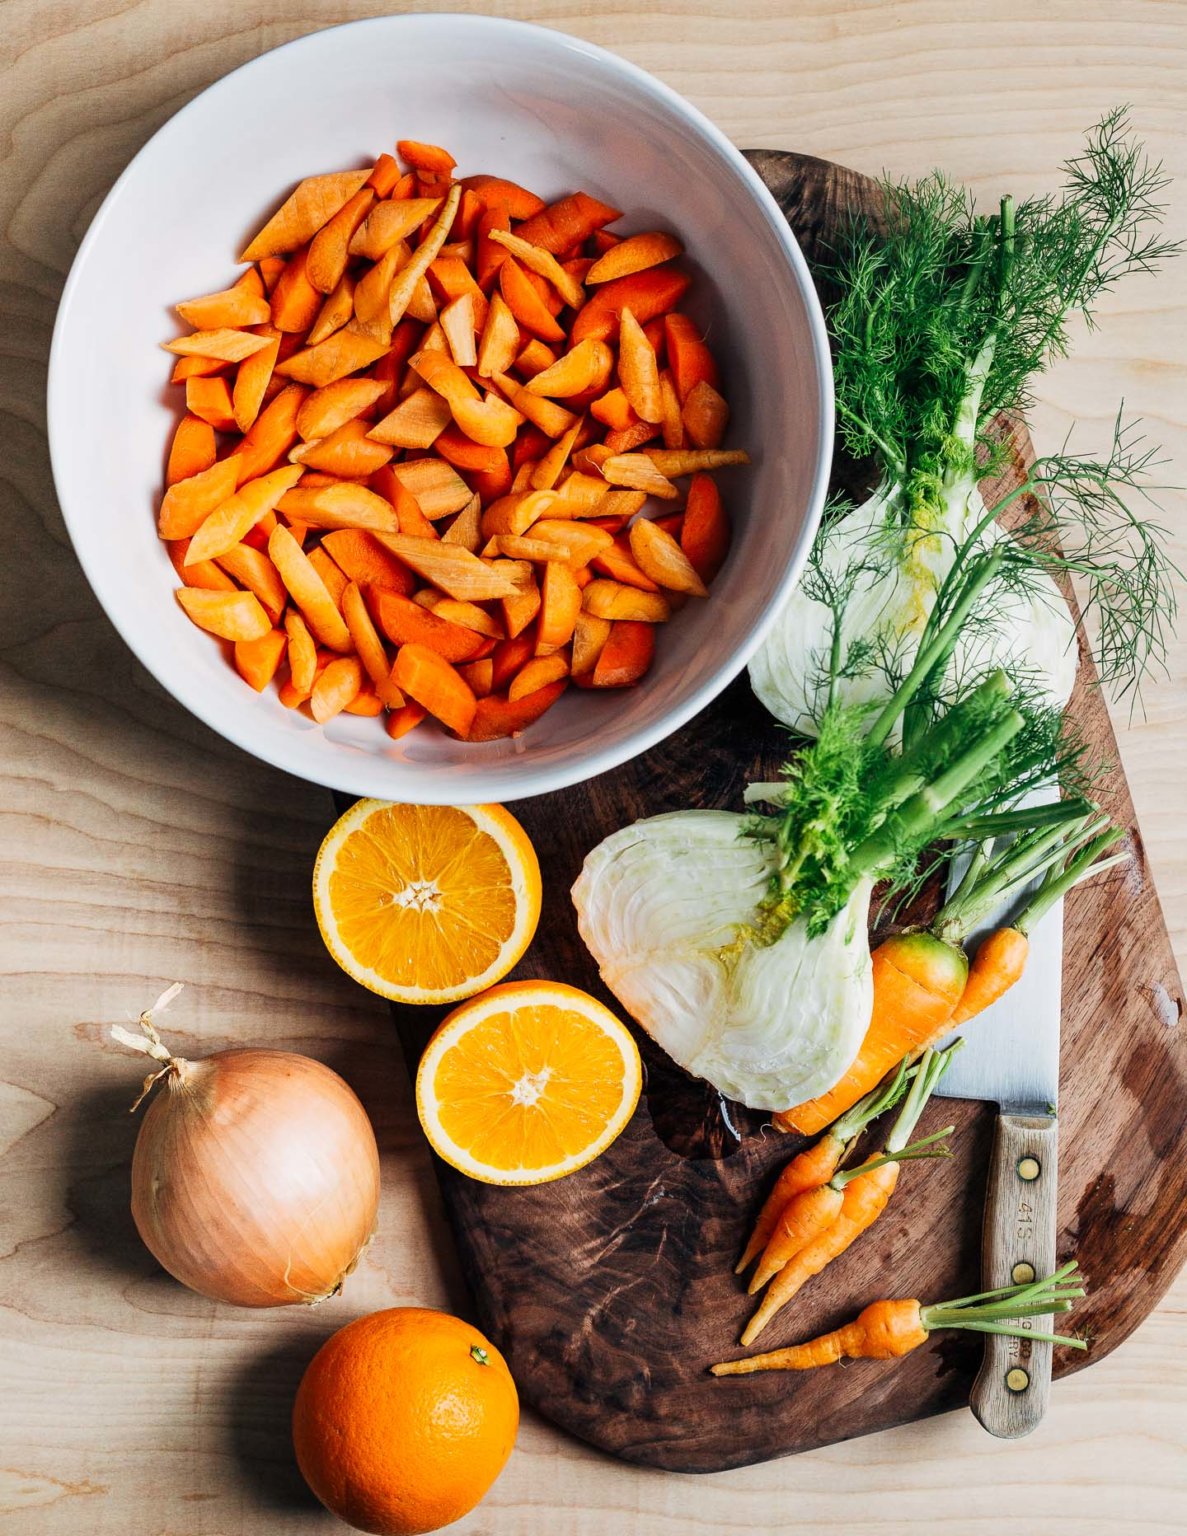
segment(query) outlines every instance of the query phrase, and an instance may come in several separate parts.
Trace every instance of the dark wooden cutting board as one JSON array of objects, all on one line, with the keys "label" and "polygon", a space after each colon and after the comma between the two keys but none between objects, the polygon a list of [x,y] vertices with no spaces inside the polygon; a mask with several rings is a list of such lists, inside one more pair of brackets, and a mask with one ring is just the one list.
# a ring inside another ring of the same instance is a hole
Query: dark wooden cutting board
[{"label": "dark wooden cutting board", "polygon": [[[760,1198],[796,1144],[686,1077],[640,1034],[648,1085],[632,1123],[605,1155],[562,1182],[520,1191],[483,1186],[438,1163],[438,1176],[481,1325],[507,1356],[524,1401],[573,1434],[631,1462],[685,1472],[712,1472],[827,1444],[965,1405],[980,1353],[975,1336],[941,1335],[904,1361],[722,1380],[707,1375],[709,1363],[737,1353],[737,1336],[752,1306],[731,1270]],[[1075,1321],[1092,1346],[1087,1355],[1056,1352],[1057,1377],[1102,1358],[1150,1312],[1187,1256],[1187,1058],[1181,984],[1120,769],[1102,786],[1105,805],[1132,833],[1132,865],[1075,891],[1067,901],[1062,1050],[1059,1253],[1079,1257],[1090,1292]],[[622,1016],[580,940],[568,892],[588,851],[608,833],[641,816],[690,807],[739,808],[745,783],[774,776],[782,759],[784,734],[753,698],[744,675],[689,725],[654,750],[585,785],[514,806],[541,856],[545,913],[532,948],[514,976],[559,978],[590,990]],[[767,1349],[829,1328],[884,1293],[937,1300],[979,1289],[979,1233],[993,1111],[980,1103],[949,1102],[957,1130],[953,1160],[910,1169],[879,1225],[772,1325],[762,1341]],[[749,156],[787,215],[810,260],[823,251],[849,209],[877,207],[877,185],[826,161],[761,150]],[[1106,759],[1118,761],[1114,736],[1089,662],[1083,661],[1071,709],[1083,732]],[[397,1008],[401,1035],[413,1066],[439,1012]],[[1019,465],[1030,447],[1020,434],[1015,443]]]}]

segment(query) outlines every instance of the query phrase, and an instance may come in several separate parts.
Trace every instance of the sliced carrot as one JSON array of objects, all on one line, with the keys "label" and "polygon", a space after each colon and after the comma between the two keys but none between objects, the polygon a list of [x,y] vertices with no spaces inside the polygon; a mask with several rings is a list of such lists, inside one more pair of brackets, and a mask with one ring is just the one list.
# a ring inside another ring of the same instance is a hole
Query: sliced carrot
[{"label": "sliced carrot", "polygon": [[214,509],[233,494],[239,469],[239,455],[232,455],[185,479],[171,484],[165,493],[158,517],[158,530],[162,538],[172,539],[190,538]]},{"label": "sliced carrot", "polygon": [[336,651],[347,652],[353,647],[349,632],[325,583],[288,529],[278,526],[270,535],[268,552],[294,602],[301,611],[315,637],[323,644]]},{"label": "sliced carrot", "polygon": [[199,627],[223,639],[234,641],[259,639],[271,629],[267,614],[254,595],[248,592],[223,592],[184,587],[176,590],[176,598],[190,619]]},{"label": "sliced carrot", "polygon": [[411,570],[386,548],[368,531],[354,527],[329,531],[322,537],[322,545],[349,579],[361,587],[380,586],[408,596],[415,590],[416,582]]},{"label": "sliced carrot", "polygon": [[296,418],[297,431],[303,440],[324,438],[363,413],[378,400],[385,387],[383,383],[370,379],[356,379],[350,378],[338,381],[312,393],[303,401]]},{"label": "sliced carrot", "polygon": [[288,599],[287,591],[276,568],[265,552],[243,542],[226,551],[217,561],[217,566],[256,596],[273,624],[278,623],[285,609]]},{"label": "sliced carrot", "polygon": [[181,383],[191,378],[212,376],[228,369],[229,365],[222,360],[197,356],[179,357],[175,363],[170,376],[170,383]]},{"label": "sliced carrot", "polygon": [[675,538],[652,521],[639,517],[631,526],[629,534],[630,547],[637,564],[655,582],[663,588],[700,597],[708,596],[708,589]]},{"label": "sliced carrot", "polygon": [[495,502],[484,511],[481,526],[483,538],[490,538],[505,534],[522,535],[540,518],[550,513],[560,501],[559,494],[551,491],[514,493]]},{"label": "sliced carrot", "polygon": [[495,375],[494,382],[512,407],[550,437],[557,438],[569,431],[577,418],[574,413],[546,397],[532,394],[509,375]]},{"label": "sliced carrot", "polygon": [[455,184],[450,190],[432,226],[422,240],[414,255],[395,279],[389,297],[389,319],[393,327],[410,308],[418,286],[424,283],[426,272],[444,244],[460,200],[460,188]]},{"label": "sliced carrot", "polygon": [[556,255],[579,245],[604,226],[622,217],[621,212],[580,191],[539,211],[520,225],[518,232],[522,238]]},{"label": "sliced carrot", "polygon": [[678,490],[657,467],[650,457],[640,453],[626,452],[612,455],[602,462],[600,467],[603,477],[611,484],[642,491],[661,499],[677,499]]},{"label": "sliced carrot", "polygon": [[719,387],[718,371],[711,352],[702,338],[699,330],[688,316],[679,313],[670,313],[663,318],[668,361],[678,396],[682,405],[699,382],[707,382],[715,388]]},{"label": "sliced carrot", "polygon": [[433,525],[424,515],[417,501],[394,474],[393,466],[389,464],[370,478],[369,487],[389,502],[396,514],[399,532],[432,539],[440,537]]},{"label": "sliced carrot", "polygon": [[305,339],[307,346],[311,348],[326,340],[347,324],[354,312],[355,282],[349,273],[344,273],[338,284],[325,300]]},{"label": "sliced carrot", "polygon": [[391,346],[371,370],[370,376],[378,382],[383,381],[386,389],[376,402],[376,413],[381,416],[392,410],[398,401],[400,387],[405,374],[407,360],[417,349],[421,341],[422,329],[421,324],[406,318],[400,322],[393,332]]},{"label": "sliced carrot", "polygon": [[590,389],[602,389],[609,379],[614,365],[614,355],[608,343],[593,339],[587,339],[562,356],[554,363],[534,375],[525,386],[530,393],[557,398],[565,398],[581,394]]},{"label": "sliced carrot", "polygon": [[729,416],[728,404],[717,390],[706,380],[702,379],[693,388],[683,402],[682,417],[688,437],[696,447],[704,449],[717,449],[723,440]]},{"label": "sliced carrot", "polygon": [[510,217],[504,209],[485,209],[479,218],[475,232],[475,275],[479,285],[485,292],[489,291],[507,254],[506,250],[491,238],[497,232],[506,232],[510,230]]},{"label": "sliced carrot", "polygon": [[405,643],[399,648],[391,679],[403,693],[422,705],[448,728],[460,736],[466,736],[476,713],[477,701],[473,692],[451,663],[435,650],[418,643]]},{"label": "sliced carrot", "polygon": [[589,270],[586,281],[592,284],[599,284],[646,270],[683,254],[683,245],[675,236],[662,232],[649,232],[633,236],[618,243],[600,256]]},{"label": "sliced carrot", "polygon": [[429,266],[426,274],[433,292],[444,306],[468,296],[473,309],[474,327],[480,330],[487,319],[488,301],[465,260],[457,256],[450,256],[442,253]]},{"label": "sliced carrot", "polygon": [[492,230],[489,237],[492,242],[503,247],[526,271],[534,273],[550,286],[564,303],[576,309],[584,302],[585,294],[583,286],[574,273],[562,266],[555,256],[518,235],[508,231]]},{"label": "sliced carrot", "polygon": [[188,412],[207,422],[217,431],[230,432],[235,426],[232,398],[230,388],[226,379],[221,377],[192,377],[186,380],[186,407]]},{"label": "sliced carrot", "polygon": [[265,296],[270,296],[283,271],[287,261],[283,255],[259,257],[256,269],[259,274]]},{"label": "sliced carrot", "polygon": [[287,517],[318,528],[339,529],[343,528],[364,529],[385,533],[396,532],[397,515],[391,504],[384,496],[357,482],[337,482],[313,488],[299,487],[286,493],[279,503],[280,510]]},{"label": "sliced carrot", "polygon": [[478,699],[489,695],[493,690],[493,659],[489,657],[463,665],[458,670]]},{"label": "sliced carrot", "polygon": [[665,368],[659,375],[661,406],[661,424],[662,436],[665,448],[673,450],[682,449],[685,444],[685,432],[679,399],[671,372]]},{"label": "sliced carrot", "polygon": [[394,450],[391,446],[374,441],[368,437],[370,423],[359,419],[348,421],[325,438],[304,444],[292,454],[294,460],[311,468],[345,478],[365,478],[390,461]]},{"label": "sliced carrot", "polygon": [[280,331],[304,334],[314,323],[323,304],[323,296],[310,281],[307,274],[308,248],[303,246],[292,255],[271,296],[271,322]]},{"label": "sliced carrot", "polygon": [[665,266],[638,273],[601,285],[578,313],[573,323],[570,339],[574,344],[588,337],[608,340],[617,332],[623,308],[630,308],[636,320],[643,325],[675,308],[683,297],[691,283],[691,275],[674,267]]},{"label": "sliced carrot", "polygon": [[398,242],[356,282],[353,300],[355,319],[354,323],[361,332],[386,344],[390,339],[393,327],[390,317],[390,294],[398,272],[410,260],[406,242]]},{"label": "sliced carrot", "polygon": [[276,366],[276,372],[293,380],[319,388],[360,370],[379,360],[388,350],[388,340],[376,338],[354,329],[352,321],[317,345],[302,350]]},{"label": "sliced carrot", "polygon": [[462,186],[474,194],[487,210],[502,212],[512,219],[519,220],[529,219],[545,210],[546,205],[543,199],[514,182],[492,175],[479,174],[463,178]]},{"label": "sliced carrot", "polygon": [[243,275],[231,288],[177,304],[176,310],[180,317],[197,330],[212,330],[224,327],[240,328],[264,323],[269,320],[270,312],[262,278],[253,268]]},{"label": "sliced carrot", "polygon": [[521,266],[509,256],[499,268],[499,290],[516,321],[524,329],[541,340],[561,342],[565,340],[565,332],[550,312]]},{"label": "sliced carrot", "polygon": [[422,723],[429,713],[421,704],[409,702],[400,708],[389,713],[384,729],[392,740],[398,740]]},{"label": "sliced carrot", "polygon": [[545,564],[541,590],[541,603],[537,634],[537,646],[564,646],[572,639],[577,618],[582,609],[582,593],[569,566],[556,560],[548,560]]},{"label": "sliced carrot", "polygon": [[660,435],[661,428],[658,424],[637,420],[633,425],[620,431],[612,431],[607,433],[603,446],[609,457],[632,453],[637,449]]},{"label": "sliced carrot", "polygon": [[[452,521],[442,536],[442,541],[446,543],[457,544],[476,554],[482,545],[481,528],[481,501],[478,494],[474,494],[468,504]],[[506,455],[500,455],[501,460],[505,465]]]},{"label": "sliced carrot", "polygon": [[353,699],[344,706],[344,713],[367,717],[376,717],[385,713],[385,707],[377,693],[365,683]]},{"label": "sliced carrot", "polygon": [[493,566],[481,560],[459,544],[399,534],[384,534],[379,536],[380,543],[424,579],[452,598],[470,602],[488,601],[512,595],[516,589],[513,583]]},{"label": "sliced carrot", "polygon": [[371,262],[377,262],[395,247],[413,235],[433,214],[440,206],[440,198],[377,202],[351,237],[348,247],[349,256],[360,256]]},{"label": "sliced carrot", "polygon": [[575,677],[591,674],[610,635],[613,622],[582,611],[578,614],[572,638],[571,671]]},{"label": "sliced carrot", "polygon": [[584,588],[581,594],[582,607],[597,617],[651,623],[664,623],[671,617],[671,607],[663,594],[644,591],[634,586],[599,578]]},{"label": "sliced carrot", "polygon": [[374,190],[369,186],[361,187],[318,232],[310,244],[306,270],[309,281],[323,294],[330,294],[337,286],[346,270],[350,240],[376,200]]},{"label": "sliced carrot", "polygon": [[515,368],[526,381],[557,361],[558,354],[537,338],[531,338],[515,359]]},{"label": "sliced carrot", "polygon": [[393,644],[400,646],[411,644],[429,648],[451,662],[473,661],[482,649],[482,637],[475,632],[441,618],[407,598],[386,589],[375,587],[367,592],[368,601],[379,627]]},{"label": "sliced carrot", "polygon": [[450,352],[455,362],[461,367],[474,367],[477,363],[477,356],[474,299],[471,294],[465,293],[450,302],[441,310],[439,319],[448,342]]},{"label": "sliced carrot", "polygon": [[[538,617],[542,606],[542,595],[539,587],[534,584],[530,587],[519,590],[513,596],[505,598],[501,601],[504,624],[509,639],[521,638]],[[532,644],[533,650],[535,642],[533,637]]]},{"label": "sliced carrot", "polygon": [[649,670],[654,655],[655,641],[654,627],[650,624],[631,621],[616,621],[593,669],[591,681],[595,688],[632,686]]},{"label": "sliced carrot", "polygon": [[400,179],[400,170],[394,157],[384,152],[379,155],[368,177],[366,185],[372,188],[377,198],[382,199],[389,197]]},{"label": "sliced carrot", "polygon": [[232,393],[232,407],[237,429],[242,433],[248,433],[258,416],[279,354],[281,335],[272,325],[261,326],[261,332],[266,338],[266,345],[239,365]]},{"label": "sliced carrot", "polygon": [[623,237],[604,228],[594,232],[587,243],[587,247],[591,250],[594,256],[599,256],[622,242]]},{"label": "sliced carrot", "polygon": [[239,483],[254,479],[273,468],[297,440],[296,417],[307,392],[300,385],[290,385],[283,389],[261,412],[245,436],[237,454]]},{"label": "sliced carrot", "polygon": [[287,648],[287,637],[282,630],[270,629],[258,639],[237,641],[234,645],[234,664],[242,677],[256,692],[262,692],[273,679]]},{"label": "sliced carrot", "polygon": [[345,709],[357,696],[362,685],[363,673],[361,665],[356,656],[338,658],[330,662],[315,680],[310,697],[310,707],[313,717],[319,724],[323,724]]},{"label": "sliced carrot", "polygon": [[680,536],[681,547],[703,582],[711,582],[722,566],[728,553],[731,535],[730,523],[723,509],[719,490],[711,475],[699,472],[693,476],[689,489]]},{"label": "sliced carrot", "polygon": [[531,482],[534,489],[552,490],[563,472],[584,425],[584,417],[575,421],[572,427],[554,442],[547,450],[534,469]]},{"label": "sliced carrot", "polygon": [[636,415],[644,422],[656,423],[662,420],[663,409],[656,355],[641,326],[629,307],[624,307],[620,317],[618,371],[621,387]]},{"label": "sliced carrot", "polygon": [[374,441],[402,448],[421,449],[431,447],[452,419],[449,402],[426,386],[411,393],[380,421],[369,429],[369,435]]},{"label": "sliced carrot", "polygon": [[408,139],[397,141],[396,150],[400,159],[417,171],[425,171],[441,175],[449,175],[456,167],[457,162],[446,150],[438,146]]},{"label": "sliced carrot", "polygon": [[438,434],[434,442],[435,451],[448,462],[462,470],[487,471],[496,470],[507,460],[503,447],[490,447],[477,443],[467,436],[455,425],[450,425]]},{"label": "sliced carrot", "polygon": [[309,561],[321,578],[337,607],[341,610],[343,595],[348,584],[347,578],[321,544],[312,547],[308,552]]},{"label": "sliced carrot", "polygon": [[207,590],[220,591],[236,591],[236,583],[214,562],[206,561],[186,566],[185,559],[189,543],[188,539],[166,540],[166,549],[179,579],[186,585]]},{"label": "sliced carrot", "polygon": [[516,736],[538,720],[553,706],[565,691],[567,680],[561,679],[547,684],[536,691],[511,701],[496,694],[478,699],[473,719],[466,737],[469,742],[484,742]]},{"label": "sliced carrot", "polygon": [[240,261],[255,261],[289,252],[309,241],[363,185],[371,172],[365,169],[310,177],[303,180],[241,254]]},{"label": "sliced carrot", "polygon": [[393,474],[415,499],[422,513],[431,521],[459,511],[468,504],[472,492],[453,467],[441,460],[427,458],[393,465]]},{"label": "sliced carrot", "polygon": [[298,464],[283,467],[242,485],[206,517],[191,539],[187,562],[205,559],[216,559],[242,540],[255,524],[278,505],[283,495],[297,483],[303,472]]},{"label": "sliced carrot", "polygon": [[285,616],[285,629],[288,640],[288,657],[292,686],[301,699],[309,697],[315,680],[317,664],[317,649],[312,636],[301,613],[295,609],[289,609]]},{"label": "sliced carrot", "polygon": [[166,470],[166,485],[171,486],[207,470],[216,462],[217,450],[214,429],[209,423],[195,416],[187,414],[181,418],[175,431],[168,458]]},{"label": "sliced carrot", "polygon": [[539,655],[529,661],[511,681],[508,691],[508,702],[513,703],[569,675],[569,658],[562,650],[546,655]]}]

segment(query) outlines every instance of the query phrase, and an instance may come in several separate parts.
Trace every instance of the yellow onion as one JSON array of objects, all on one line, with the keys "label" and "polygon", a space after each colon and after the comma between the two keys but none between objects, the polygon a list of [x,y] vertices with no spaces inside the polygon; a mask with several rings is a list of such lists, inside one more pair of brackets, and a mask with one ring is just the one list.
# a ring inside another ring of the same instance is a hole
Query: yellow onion
[{"label": "yellow onion", "polygon": [[319,1302],[336,1293],[355,1266],[375,1229],[379,1189],[379,1154],[371,1124],[357,1096],[335,1072],[311,1058],[275,1049],[231,1049],[193,1062],[170,1054],[151,1021],[181,989],[173,987],[140,1018],[142,1036],[116,1027],[112,1035],[162,1064],[146,1081],[139,1102],[158,1082],[161,1086],[141,1125],[132,1163],[132,1214],[141,1237],[159,1263],[185,1286],[216,1300],[257,1307]]}]

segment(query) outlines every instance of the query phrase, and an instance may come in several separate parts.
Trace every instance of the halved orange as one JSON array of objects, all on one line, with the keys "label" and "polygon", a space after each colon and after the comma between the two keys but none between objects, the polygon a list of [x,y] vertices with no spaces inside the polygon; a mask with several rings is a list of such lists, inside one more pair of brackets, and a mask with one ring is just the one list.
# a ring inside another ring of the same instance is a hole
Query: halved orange
[{"label": "halved orange", "polygon": [[535,1185],[555,1180],[584,1166],[608,1147],[630,1120],[641,1092],[642,1072],[638,1050],[628,1029],[608,1010],[586,992],[559,982],[526,981],[499,985],[455,1009],[442,1023],[428,1044],[417,1073],[416,1098],[421,1124],[436,1153],[453,1166],[481,1182],[505,1185]]},{"label": "halved orange", "polygon": [[358,982],[385,997],[409,1003],[438,1004],[469,997],[498,981],[518,962],[534,935],[541,909],[541,877],[535,851],[521,825],[502,806],[414,806],[364,798],[337,821],[320,846],[313,875],[314,906],[322,937],[335,960]]}]

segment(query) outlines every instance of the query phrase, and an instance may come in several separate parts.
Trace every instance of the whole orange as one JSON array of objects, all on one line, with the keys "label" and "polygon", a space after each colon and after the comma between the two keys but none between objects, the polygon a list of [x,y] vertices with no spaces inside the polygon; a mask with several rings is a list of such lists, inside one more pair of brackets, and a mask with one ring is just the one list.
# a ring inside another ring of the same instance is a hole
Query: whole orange
[{"label": "whole orange", "polygon": [[446,1313],[421,1308],[391,1308],[354,1321],[329,1338],[311,1362],[298,1389],[292,1419],[297,1462],[312,1491],[335,1515],[372,1536],[418,1536],[460,1519],[484,1497],[504,1466],[515,1441],[519,1416],[517,1390],[502,1355],[474,1327]]}]

